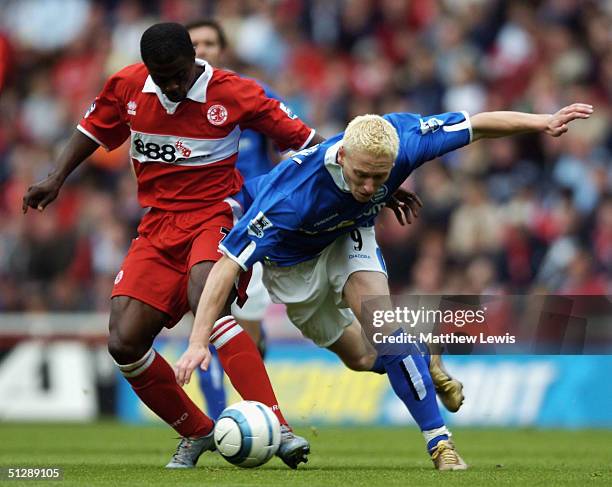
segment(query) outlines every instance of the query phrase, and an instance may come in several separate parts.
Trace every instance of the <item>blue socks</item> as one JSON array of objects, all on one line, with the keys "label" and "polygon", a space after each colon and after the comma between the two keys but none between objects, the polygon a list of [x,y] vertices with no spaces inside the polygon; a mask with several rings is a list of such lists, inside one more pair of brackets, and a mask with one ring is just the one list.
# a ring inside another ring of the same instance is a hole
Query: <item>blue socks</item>
[{"label": "blue socks", "polygon": [[383,360],[381,355],[378,355],[370,371],[380,374],[384,374],[387,372],[386,371]]},{"label": "blue socks", "polygon": [[[377,371],[382,363],[393,389],[397,396],[402,400],[423,433],[426,439],[428,451],[432,450],[440,440],[448,440],[449,434],[445,426],[437,403],[436,394],[429,370],[428,359],[416,345],[410,344],[403,344],[394,351],[395,355],[379,355],[371,371]],[[400,334],[402,330],[398,330],[395,334]]]},{"label": "blue socks", "polygon": [[217,419],[226,406],[226,396],[224,386],[224,373],[215,348],[213,345],[208,345],[212,355],[208,370],[204,371],[198,367],[200,383],[200,387],[207,403],[207,411],[209,416],[215,420]]}]

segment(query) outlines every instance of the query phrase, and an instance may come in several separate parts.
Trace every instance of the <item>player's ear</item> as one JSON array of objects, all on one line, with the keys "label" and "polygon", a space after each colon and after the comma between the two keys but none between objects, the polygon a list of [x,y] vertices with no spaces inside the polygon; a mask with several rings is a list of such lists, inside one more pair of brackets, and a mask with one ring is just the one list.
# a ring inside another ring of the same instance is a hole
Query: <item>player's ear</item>
[{"label": "player's ear", "polygon": [[337,155],[337,160],[336,162],[341,166],[345,165],[344,164],[345,150],[343,146],[341,145],[338,150]]}]

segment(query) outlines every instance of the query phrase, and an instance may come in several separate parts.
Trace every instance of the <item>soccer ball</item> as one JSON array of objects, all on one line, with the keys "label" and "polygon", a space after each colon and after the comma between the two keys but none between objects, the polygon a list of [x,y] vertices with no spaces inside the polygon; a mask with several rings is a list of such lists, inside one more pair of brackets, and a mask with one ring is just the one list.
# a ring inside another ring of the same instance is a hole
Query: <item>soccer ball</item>
[{"label": "soccer ball", "polygon": [[278,419],[269,407],[259,402],[253,401],[242,401],[227,407],[221,414],[216,423],[214,431],[214,440],[217,449],[226,460],[235,465],[246,468],[256,467],[265,463],[277,452],[280,442],[280,425]]}]

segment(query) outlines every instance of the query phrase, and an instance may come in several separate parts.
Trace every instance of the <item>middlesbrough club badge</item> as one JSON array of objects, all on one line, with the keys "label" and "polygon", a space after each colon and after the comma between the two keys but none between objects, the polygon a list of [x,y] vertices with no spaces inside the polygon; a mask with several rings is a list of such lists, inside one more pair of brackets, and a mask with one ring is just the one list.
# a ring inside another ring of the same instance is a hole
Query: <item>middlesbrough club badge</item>
[{"label": "middlesbrough club badge", "polygon": [[222,105],[213,105],[207,110],[207,115],[208,121],[212,124],[217,126],[221,125],[226,122],[228,115],[227,109]]}]

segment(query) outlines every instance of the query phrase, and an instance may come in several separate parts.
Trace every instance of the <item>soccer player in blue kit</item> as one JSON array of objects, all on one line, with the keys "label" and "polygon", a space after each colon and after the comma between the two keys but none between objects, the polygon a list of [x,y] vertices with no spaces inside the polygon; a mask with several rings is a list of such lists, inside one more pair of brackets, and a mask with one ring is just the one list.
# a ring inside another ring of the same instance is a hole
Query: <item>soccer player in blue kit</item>
[{"label": "soccer player in blue kit", "polygon": [[[233,315],[256,343],[263,358],[265,354],[265,334],[261,325],[267,306],[272,303],[262,280],[263,269],[260,262],[252,266],[252,274],[247,291],[248,299],[240,308],[235,301],[230,309]],[[246,182],[267,173],[282,159],[274,143],[264,135],[248,129],[241,132],[236,166]],[[221,24],[213,19],[202,18],[186,25],[198,58],[205,60],[215,67],[221,66],[227,46],[227,39]],[[211,361],[207,370],[199,369],[200,387],[206,401],[209,415],[216,419],[226,406],[226,397],[223,376],[223,370],[214,347],[210,345]],[[435,364],[436,356],[431,370],[436,386],[441,392],[441,399],[449,409],[456,410],[462,400],[461,383],[447,375],[439,362]],[[410,212],[415,214],[420,202],[416,196],[408,192],[401,192],[389,206],[403,225],[403,217],[410,224]],[[279,100],[286,111],[289,110],[280,96],[262,82],[256,81],[261,85],[268,97]]]},{"label": "soccer player in blue kit", "polygon": [[[362,308],[364,297],[389,296],[385,266],[374,236],[374,219],[384,204],[414,170],[425,162],[482,138],[502,137],[524,132],[540,132],[556,137],[565,133],[573,120],[588,118],[594,109],[589,105],[576,102],[551,115],[514,112],[484,112],[470,117],[466,112],[446,113],[429,117],[406,113],[358,116],[351,122],[344,132],[281,163],[267,175],[248,184],[245,198],[248,211],[218,247],[225,255],[215,264],[201,296],[188,348],[176,365],[177,381],[183,385],[197,366],[206,368],[209,360],[208,346],[210,334],[215,332],[217,318],[240,272],[248,269],[256,262],[264,262],[264,282],[273,300],[287,305],[287,313],[293,324],[318,345],[335,352],[348,367],[355,370],[386,373],[394,391],[404,403],[421,430],[435,467],[440,470],[464,470],[468,467],[457,452],[439,411],[434,387],[428,367],[429,357],[415,345],[406,344],[388,355],[388,349],[369,343],[363,328],[371,326]],[[389,324],[383,329],[387,335],[401,333],[398,324]]]}]

